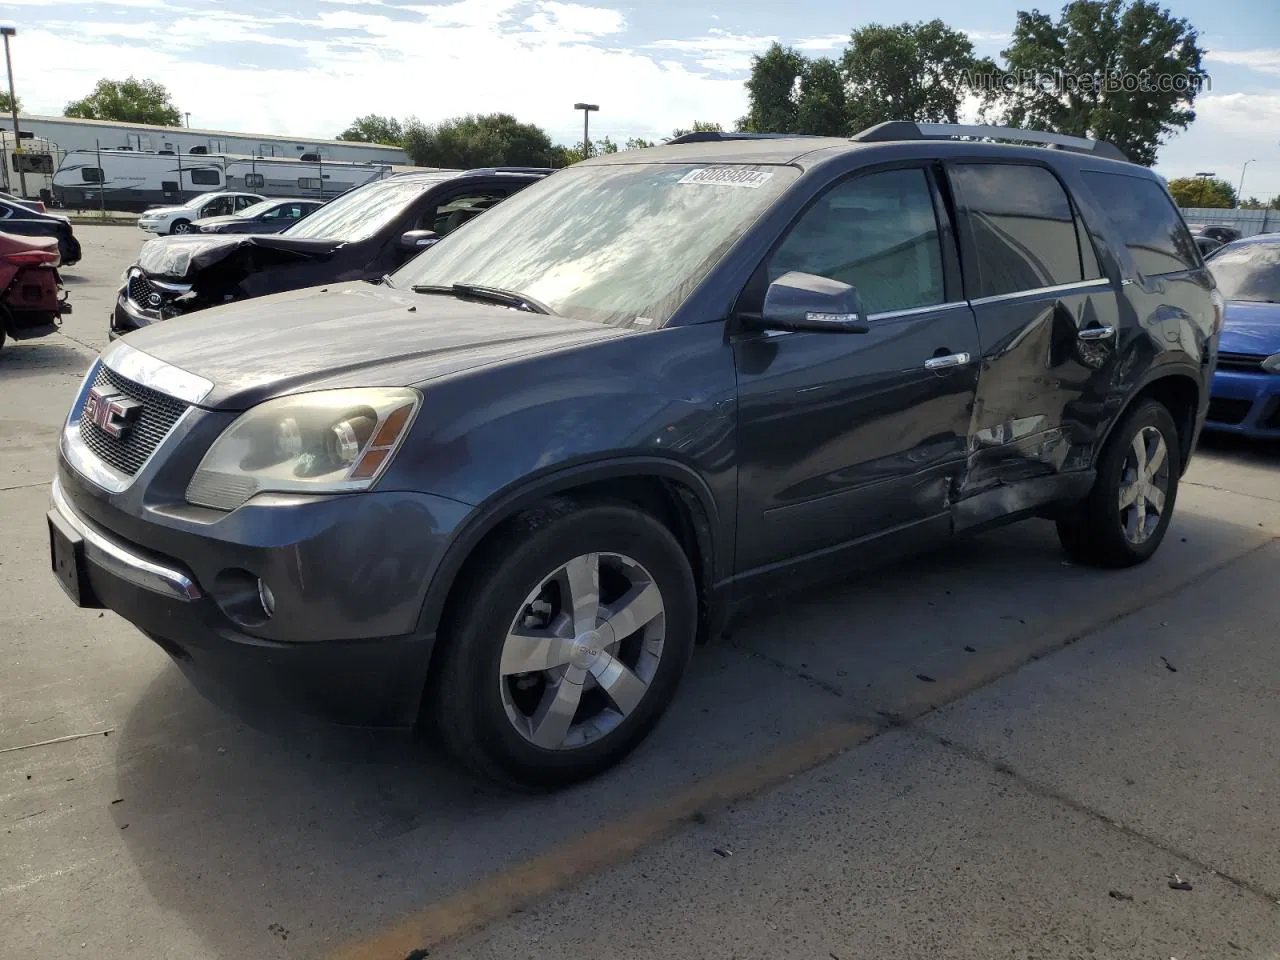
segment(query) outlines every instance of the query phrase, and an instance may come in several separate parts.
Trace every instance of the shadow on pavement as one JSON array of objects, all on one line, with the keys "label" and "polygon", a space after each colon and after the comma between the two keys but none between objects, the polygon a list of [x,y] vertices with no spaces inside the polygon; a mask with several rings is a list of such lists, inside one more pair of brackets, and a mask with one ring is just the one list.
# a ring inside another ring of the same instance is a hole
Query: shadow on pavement
[{"label": "shadow on pavement", "polygon": [[911,696],[921,684],[962,671],[975,652],[1038,643],[1060,614],[1085,610],[1103,591],[1112,596],[1175,584],[1266,535],[1227,518],[1191,513],[1180,516],[1163,549],[1147,566],[1111,574],[1065,565],[1050,525],[1038,521],[999,531],[837,586],[793,598],[755,616],[728,641],[700,649],[669,717],[625,765],[590,783],[554,795],[516,796],[473,781],[425,744],[328,730],[299,723],[272,733],[252,729],[200,699],[173,666],[161,672],[135,705],[116,739],[117,805],[111,809],[138,873],[160,908],[177,916],[219,957],[320,955],[501,870],[654,804],[697,779],[755,759],[777,743],[794,741],[832,722],[864,716]]},{"label": "shadow on pavement", "polygon": [[9,382],[30,377],[46,376],[51,373],[81,378],[92,364],[94,356],[87,350],[53,335],[25,341],[15,341],[7,339],[0,351],[0,381]]}]

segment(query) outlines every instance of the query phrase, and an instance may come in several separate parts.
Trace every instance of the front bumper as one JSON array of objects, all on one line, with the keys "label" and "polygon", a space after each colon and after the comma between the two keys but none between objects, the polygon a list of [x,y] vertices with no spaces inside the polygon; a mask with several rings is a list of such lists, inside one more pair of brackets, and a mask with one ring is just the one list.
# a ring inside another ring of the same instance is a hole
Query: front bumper
[{"label": "front bumper", "polygon": [[1219,369],[1215,372],[1212,383],[1210,404],[1205,429],[1266,439],[1280,439],[1280,374]]},{"label": "front bumper", "polygon": [[142,310],[129,300],[125,290],[121,289],[117,294],[116,304],[110,317],[109,339],[115,339],[124,334],[161,321],[162,319],[158,311]]},{"label": "front bumper", "polygon": [[[346,725],[406,728],[416,723],[434,637],[418,630],[423,597],[444,543],[443,532],[454,529],[464,516],[462,504],[415,494],[395,493],[321,497],[260,498],[227,515],[173,503],[136,506],[145,499],[137,490],[111,494],[79,476],[61,456],[48,517],[54,570],[79,606],[113,609],[162,647],[208,698],[248,713],[282,708]],[[264,610],[256,587],[260,577],[274,594],[274,615]]]},{"label": "front bumper", "polygon": [[150,233],[163,234],[168,232],[169,226],[167,221],[139,219],[137,223],[140,230]]}]

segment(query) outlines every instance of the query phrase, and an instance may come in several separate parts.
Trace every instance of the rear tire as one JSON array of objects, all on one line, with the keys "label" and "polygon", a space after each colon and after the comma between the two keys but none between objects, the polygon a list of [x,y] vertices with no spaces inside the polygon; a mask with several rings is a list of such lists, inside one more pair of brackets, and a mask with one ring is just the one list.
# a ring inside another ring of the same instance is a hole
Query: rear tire
[{"label": "rear tire", "polygon": [[192,231],[190,222],[186,220],[178,220],[171,225],[170,232],[171,235],[177,235],[191,233]]},{"label": "rear tire", "polygon": [[1095,484],[1087,497],[1056,523],[1062,548],[1076,561],[1101,567],[1121,568],[1143,563],[1152,556],[1164,538],[1174,510],[1181,468],[1180,442],[1177,427],[1167,408],[1156,400],[1146,400],[1139,403],[1114,430],[1098,460]]},{"label": "rear tire", "polygon": [[620,761],[646,737],[671,702],[692,653],[696,629],[697,595],[688,558],[668,529],[651,516],[630,506],[607,504],[581,506],[561,500],[519,517],[508,534],[489,546],[450,607],[441,635],[439,656],[428,685],[428,708],[446,749],[474,772],[509,786],[538,789],[561,787],[594,776]]}]

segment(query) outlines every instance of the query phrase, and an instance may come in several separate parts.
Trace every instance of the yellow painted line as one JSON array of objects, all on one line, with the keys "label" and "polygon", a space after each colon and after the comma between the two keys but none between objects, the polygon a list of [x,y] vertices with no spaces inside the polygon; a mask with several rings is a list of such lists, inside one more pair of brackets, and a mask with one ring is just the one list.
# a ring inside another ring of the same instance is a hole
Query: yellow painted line
[{"label": "yellow painted line", "polygon": [[837,723],[824,728],[802,741],[776,748],[761,758],[720,775],[698,781],[655,807],[601,828],[548,853],[488,877],[472,887],[409,916],[384,933],[368,941],[354,944],[334,955],[335,960],[402,960],[416,950],[433,950],[447,940],[494,921],[590,873],[622,861],[689,821],[697,810],[706,811],[753,795],[806,771],[875,736],[884,727],[870,723]]},{"label": "yellow painted line", "polygon": [[964,670],[924,686],[919,692],[881,711],[892,723],[840,722],[823,727],[805,738],[776,747],[761,758],[694,783],[659,804],[492,875],[446,899],[409,914],[382,933],[332,953],[332,960],[404,960],[416,951],[434,951],[444,943],[497,921],[588,875],[621,862],[669,834],[699,811],[708,812],[763,792],[812,769],[891,728],[891,724],[906,724],[1081,638],[1098,631],[1241,560],[1276,542],[1280,537],[1270,537],[1209,566],[1189,571],[1175,582],[1158,580],[1146,586],[1126,588],[1115,597],[1067,597],[1068,602],[1080,602],[1083,609],[1051,633],[1014,647],[1001,648],[971,660]]}]

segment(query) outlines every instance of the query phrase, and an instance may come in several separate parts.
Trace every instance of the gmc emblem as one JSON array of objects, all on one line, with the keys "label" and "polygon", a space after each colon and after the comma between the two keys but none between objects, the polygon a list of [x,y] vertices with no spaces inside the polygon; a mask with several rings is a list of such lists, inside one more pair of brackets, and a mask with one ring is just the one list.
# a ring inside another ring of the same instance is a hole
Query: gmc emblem
[{"label": "gmc emblem", "polygon": [[82,416],[90,421],[111,437],[124,440],[133,422],[141,415],[143,405],[120,394],[111,394],[106,387],[96,386],[89,391],[85,401]]}]

